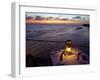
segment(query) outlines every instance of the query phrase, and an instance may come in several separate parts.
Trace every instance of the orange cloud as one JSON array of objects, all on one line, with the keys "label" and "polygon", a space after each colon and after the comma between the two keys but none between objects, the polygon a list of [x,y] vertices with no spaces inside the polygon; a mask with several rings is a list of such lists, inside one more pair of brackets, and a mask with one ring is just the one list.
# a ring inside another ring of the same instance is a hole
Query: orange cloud
[{"label": "orange cloud", "polygon": [[75,20],[37,20],[29,19],[27,20],[26,18],[26,24],[89,24],[89,22],[87,21]]}]

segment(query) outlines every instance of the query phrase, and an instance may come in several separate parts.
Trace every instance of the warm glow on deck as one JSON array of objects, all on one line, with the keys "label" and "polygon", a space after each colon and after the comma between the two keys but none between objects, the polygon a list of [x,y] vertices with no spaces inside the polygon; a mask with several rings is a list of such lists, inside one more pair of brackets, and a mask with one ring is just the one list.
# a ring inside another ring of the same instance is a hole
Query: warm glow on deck
[{"label": "warm glow on deck", "polygon": [[77,63],[77,55],[73,54],[72,55],[68,55],[64,56],[63,54],[63,62],[68,64]]},{"label": "warm glow on deck", "polygon": [[[75,48],[72,48],[71,52],[73,53],[71,54],[69,54],[65,53],[67,54],[62,56],[63,60],[61,62],[65,64],[78,64],[80,62],[77,61],[78,53],[79,51],[80,53],[80,50]],[[60,56],[63,51],[62,49],[61,52],[59,50],[58,55],[59,53],[58,58],[60,58]]]}]

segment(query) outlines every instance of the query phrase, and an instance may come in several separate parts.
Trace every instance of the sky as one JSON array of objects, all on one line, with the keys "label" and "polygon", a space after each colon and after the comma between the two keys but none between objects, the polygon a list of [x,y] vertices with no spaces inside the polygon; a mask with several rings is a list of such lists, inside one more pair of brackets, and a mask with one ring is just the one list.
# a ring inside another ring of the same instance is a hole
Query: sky
[{"label": "sky", "polygon": [[40,12],[42,13],[34,12],[26,12],[26,16],[29,17],[27,16],[33,17],[37,16],[46,17],[44,18],[48,17],[52,17],[65,18],[71,19],[78,16],[82,18],[82,19],[85,18],[85,20],[89,20],[89,15],[85,15],[75,14],[67,14],[55,13],[44,13]]}]

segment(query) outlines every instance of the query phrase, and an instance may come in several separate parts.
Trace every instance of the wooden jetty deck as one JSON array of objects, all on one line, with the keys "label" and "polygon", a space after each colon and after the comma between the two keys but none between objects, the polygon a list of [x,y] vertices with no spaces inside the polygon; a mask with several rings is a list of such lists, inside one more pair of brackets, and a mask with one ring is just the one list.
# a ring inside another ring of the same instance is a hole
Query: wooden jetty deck
[{"label": "wooden jetty deck", "polygon": [[70,65],[83,64],[89,64],[89,59],[88,61],[89,58],[87,54],[83,52],[79,49],[77,48],[73,48],[72,53],[74,54],[68,54],[65,56],[66,55],[62,55],[62,62],[60,59],[61,55],[63,51],[63,49],[58,51],[52,51],[51,53],[51,57],[53,65]]}]

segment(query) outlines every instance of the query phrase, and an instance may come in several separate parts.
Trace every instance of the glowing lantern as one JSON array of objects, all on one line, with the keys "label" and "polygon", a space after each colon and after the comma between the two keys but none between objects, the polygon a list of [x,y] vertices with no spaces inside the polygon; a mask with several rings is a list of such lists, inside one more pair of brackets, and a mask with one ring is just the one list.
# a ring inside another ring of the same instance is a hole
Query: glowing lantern
[{"label": "glowing lantern", "polygon": [[68,55],[71,54],[72,54],[72,41],[71,40],[67,40],[66,43],[66,45],[64,50],[61,54],[60,57],[60,61],[64,60],[63,59],[63,53],[65,57],[67,53]]},{"label": "glowing lantern", "polygon": [[72,41],[71,40],[67,40],[66,42],[66,46],[64,50],[64,55],[69,54],[73,53],[72,52]]}]

